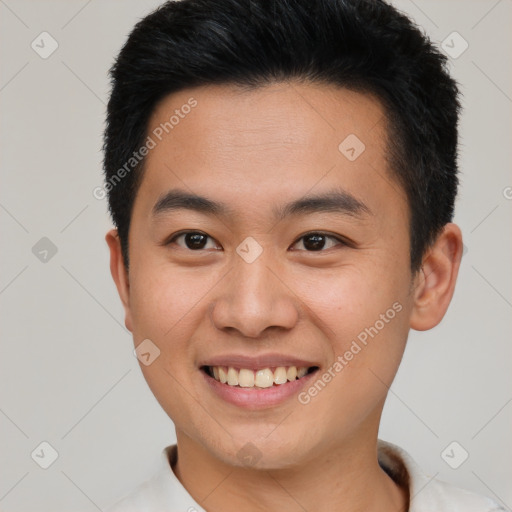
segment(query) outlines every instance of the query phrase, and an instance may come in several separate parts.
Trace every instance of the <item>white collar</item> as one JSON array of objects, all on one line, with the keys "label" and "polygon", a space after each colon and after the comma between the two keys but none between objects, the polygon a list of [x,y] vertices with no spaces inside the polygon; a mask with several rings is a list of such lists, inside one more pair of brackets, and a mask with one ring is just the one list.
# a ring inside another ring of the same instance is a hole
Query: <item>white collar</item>
[{"label": "white collar", "polygon": [[[379,439],[378,444],[378,457],[380,466],[399,484],[408,485],[410,496],[410,503],[409,512],[487,512],[505,510],[497,505],[493,500],[469,491],[464,490],[425,474],[407,452],[398,446]],[[177,511],[188,512],[206,512],[190,495],[174,473],[171,466],[175,463],[177,452],[177,445],[173,444],[163,449],[160,456],[161,466],[151,479],[144,482],[123,499],[107,510],[107,512],[160,512],[165,509],[171,512]]]}]

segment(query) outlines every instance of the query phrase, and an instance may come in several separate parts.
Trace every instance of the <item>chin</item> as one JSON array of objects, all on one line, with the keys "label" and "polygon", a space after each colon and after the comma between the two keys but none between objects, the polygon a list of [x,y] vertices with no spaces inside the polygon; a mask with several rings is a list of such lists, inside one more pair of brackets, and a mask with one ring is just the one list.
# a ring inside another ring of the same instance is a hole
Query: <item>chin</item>
[{"label": "chin", "polygon": [[268,430],[263,434],[252,436],[246,435],[235,438],[234,442],[236,446],[233,451],[233,443],[222,452],[216,455],[227,464],[237,467],[248,469],[265,470],[276,470],[289,468],[301,465],[304,458],[307,458],[307,450],[303,442],[298,439],[294,441],[288,436],[268,434],[273,430]]}]

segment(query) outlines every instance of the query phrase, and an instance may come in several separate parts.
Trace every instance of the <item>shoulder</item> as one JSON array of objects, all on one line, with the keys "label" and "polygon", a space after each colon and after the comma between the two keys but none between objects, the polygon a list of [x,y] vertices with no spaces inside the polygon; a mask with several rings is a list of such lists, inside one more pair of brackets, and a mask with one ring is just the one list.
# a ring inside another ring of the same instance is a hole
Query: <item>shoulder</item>
[{"label": "shoulder", "polygon": [[160,457],[160,465],[158,470],[149,478],[141,483],[128,494],[121,498],[108,508],[104,512],[154,512],[160,510],[166,504],[173,504],[172,500],[175,494],[176,480],[169,463],[169,457],[175,456],[176,445],[171,445],[162,450]]},{"label": "shoulder", "polygon": [[145,482],[140,485],[129,494],[125,496],[110,507],[104,512],[148,512],[147,506],[148,502],[147,493],[147,482]]},{"label": "shoulder", "polygon": [[411,456],[403,449],[398,446],[379,439],[378,444],[378,453],[380,466],[400,485],[406,485],[409,489],[410,501],[409,512],[491,512],[504,511],[506,510],[490,498],[459,487],[425,474]]},{"label": "shoulder", "polygon": [[153,476],[142,483],[132,491],[105,511],[106,512],[162,512],[163,510],[187,512],[204,512],[204,509],[197,504],[174,474],[172,467],[175,463],[177,455],[177,445],[173,444],[163,449],[160,458],[160,466]]},{"label": "shoulder", "polygon": [[436,506],[436,510],[440,510],[450,512],[494,512],[501,511],[505,512],[505,509],[489,497],[481,495],[465,489],[463,489],[443,481],[434,479],[430,490],[430,494],[427,498],[430,507]]}]

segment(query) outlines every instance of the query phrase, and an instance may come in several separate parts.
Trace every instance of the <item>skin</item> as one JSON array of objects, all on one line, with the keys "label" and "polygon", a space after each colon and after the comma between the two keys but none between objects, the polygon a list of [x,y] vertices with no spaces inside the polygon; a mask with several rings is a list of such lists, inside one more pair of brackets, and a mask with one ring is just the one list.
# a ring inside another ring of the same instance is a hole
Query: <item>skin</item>
[{"label": "skin", "polygon": [[[210,512],[299,510],[388,511],[408,510],[408,490],[397,486],[377,464],[377,437],[379,423],[386,395],[400,363],[410,329],[427,330],[441,322],[453,294],[462,252],[462,233],[450,222],[424,256],[422,269],[413,275],[410,270],[408,201],[388,167],[385,156],[387,130],[384,112],[377,98],[325,85],[288,82],[248,91],[225,85],[193,88],[168,96],[156,107],[149,124],[148,134],[194,96],[198,105],[148,154],[143,178],[134,205],[129,237],[129,270],[124,265],[116,229],[106,235],[111,254],[111,271],[126,312],[126,326],[133,334],[135,345],[149,338],[162,352],[150,366],[140,365],[150,388],[175,425],[178,445],[178,460],[173,471],[194,499]],[[258,411],[243,410],[218,398],[206,385],[197,364],[204,358],[234,352],[253,356],[267,352],[290,354],[319,364],[324,373],[366,327],[372,326],[397,301],[403,308],[307,406],[292,397],[283,404]],[[358,216],[335,212],[310,212],[275,221],[273,208],[311,194],[321,193],[340,187],[366,205],[370,213]],[[185,209],[152,215],[154,205],[162,195],[174,187],[225,203],[233,211],[231,216],[205,214]],[[203,250],[188,249],[183,236],[167,246],[163,243],[180,230],[200,231],[211,237]],[[350,134],[356,134],[366,147],[356,161],[349,161],[337,147]],[[250,265],[235,250],[248,235],[257,240],[264,252]],[[322,232],[348,240],[349,245],[330,238],[322,251],[307,250],[304,234]],[[253,465],[241,461],[236,453],[250,441],[262,456]]]}]

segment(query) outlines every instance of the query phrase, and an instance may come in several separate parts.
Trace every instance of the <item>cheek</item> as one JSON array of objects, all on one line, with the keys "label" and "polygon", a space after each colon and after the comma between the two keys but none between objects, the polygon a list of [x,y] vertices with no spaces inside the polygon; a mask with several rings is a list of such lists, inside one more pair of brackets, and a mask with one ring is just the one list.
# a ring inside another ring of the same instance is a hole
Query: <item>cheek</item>
[{"label": "cheek", "polygon": [[190,318],[196,315],[199,310],[204,307],[207,292],[216,283],[212,275],[203,275],[196,269],[175,269],[167,263],[147,260],[143,266],[139,266],[137,276],[131,281],[130,302],[136,331],[145,336],[143,329],[155,336],[164,337],[177,329],[182,330],[187,324]]},{"label": "cheek", "polygon": [[407,280],[396,272],[393,276],[384,264],[377,266],[368,261],[364,265],[360,262],[339,267],[328,272],[324,271],[312,273],[311,270],[300,270],[290,276],[290,281],[293,285],[293,289],[312,312],[316,313],[317,319],[326,325],[336,334],[336,338],[345,338],[356,334],[379,319],[379,315],[389,309],[397,301],[402,302],[405,298],[405,293],[407,289]]},{"label": "cheek", "polygon": [[207,292],[213,285],[210,278],[203,279],[191,269],[186,270],[173,268],[168,264],[152,260],[148,256],[143,266],[139,263],[137,275],[131,282],[130,297],[134,328],[134,339],[137,344],[146,339],[151,340],[160,350],[159,356],[148,366],[141,364],[143,375],[154,395],[164,410],[179,423],[184,422],[191,404],[185,406],[188,395],[183,393],[183,388],[190,385],[191,375],[195,370],[193,348],[191,341],[198,326],[198,319],[203,318],[208,313],[205,309]]},{"label": "cheek", "polygon": [[408,329],[407,310],[400,300],[380,307],[372,303],[372,311],[368,312],[368,306],[351,314],[347,311],[351,304],[339,309],[339,316],[329,326],[334,330],[332,341],[333,355],[329,365],[318,377],[299,399],[304,406],[305,418],[311,418],[311,429],[314,430],[316,423],[313,418],[324,417],[327,431],[322,438],[332,442],[349,437],[362,424],[383,404],[400,363],[404,351]]},{"label": "cheek", "polygon": [[384,267],[373,267],[369,265],[361,267],[354,266],[339,269],[330,275],[317,274],[315,278],[304,276],[295,279],[297,293],[312,312],[311,319],[326,336],[332,347],[332,364],[338,357],[342,358],[343,372],[334,372],[343,377],[335,379],[342,388],[346,385],[341,383],[345,378],[351,381],[360,381],[357,385],[362,389],[376,385],[382,387],[371,371],[388,383],[392,379],[402,357],[408,332],[410,311],[409,280],[403,272],[385,274]]}]

